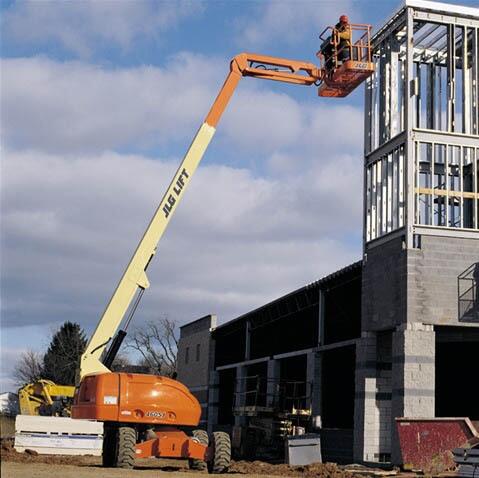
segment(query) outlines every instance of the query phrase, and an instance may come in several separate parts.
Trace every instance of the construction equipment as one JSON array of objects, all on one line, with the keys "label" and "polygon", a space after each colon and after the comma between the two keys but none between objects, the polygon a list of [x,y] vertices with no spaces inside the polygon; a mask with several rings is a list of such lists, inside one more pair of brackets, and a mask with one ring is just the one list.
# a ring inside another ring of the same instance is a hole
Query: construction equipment
[{"label": "construction equipment", "polygon": [[[233,58],[230,65],[230,72],[213,105],[178,169],[108,304],[81,358],[80,371],[81,382],[75,396],[72,418],[94,419],[104,422],[103,465],[130,468],[136,457],[157,457],[188,458],[193,468],[205,468],[207,462],[210,472],[222,472],[228,468],[230,457],[230,440],[227,434],[215,431],[210,440],[204,431],[196,429],[190,437],[179,427],[195,427],[199,423],[201,408],[195,397],[179,382],[160,376],[111,372],[109,368],[125,336],[126,331],[145,289],[149,287],[146,270],[156,252],[157,246],[216,130],[217,125],[240,79],[246,76],[301,85],[319,85],[319,96],[345,96],[357,86],[360,78],[364,78],[373,72],[373,66],[370,61],[369,26],[362,26],[367,38],[351,46],[360,52],[362,60],[348,62],[329,68],[321,68],[312,63],[254,54],[243,53]],[[116,333],[123,321],[126,326]]]},{"label": "construction equipment", "polygon": [[75,386],[57,385],[52,381],[44,379],[39,379],[20,388],[18,392],[20,413],[23,415],[33,415],[67,417],[71,416],[71,407],[75,391]]}]

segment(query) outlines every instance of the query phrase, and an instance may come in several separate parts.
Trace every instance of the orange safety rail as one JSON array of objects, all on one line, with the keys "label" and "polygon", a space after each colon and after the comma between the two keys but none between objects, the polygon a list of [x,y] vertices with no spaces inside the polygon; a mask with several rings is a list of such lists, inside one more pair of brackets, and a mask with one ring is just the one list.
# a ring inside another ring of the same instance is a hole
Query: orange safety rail
[{"label": "orange safety rail", "polygon": [[345,97],[374,72],[370,42],[371,38],[371,26],[363,24],[349,24],[347,26],[351,40],[350,44],[339,48],[340,42],[339,31],[334,27],[328,27],[321,33],[320,37],[323,41],[323,46],[330,47],[330,54],[326,56],[325,47],[316,54],[321,62],[324,74],[319,85],[318,94],[323,97]]}]

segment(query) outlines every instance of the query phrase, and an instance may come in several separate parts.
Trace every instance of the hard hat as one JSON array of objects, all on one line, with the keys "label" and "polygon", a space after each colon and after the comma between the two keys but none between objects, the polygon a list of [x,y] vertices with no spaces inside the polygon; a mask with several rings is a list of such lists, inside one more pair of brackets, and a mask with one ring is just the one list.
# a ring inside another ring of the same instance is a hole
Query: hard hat
[{"label": "hard hat", "polygon": [[341,15],[339,19],[340,23],[349,23],[349,19],[347,15]]}]

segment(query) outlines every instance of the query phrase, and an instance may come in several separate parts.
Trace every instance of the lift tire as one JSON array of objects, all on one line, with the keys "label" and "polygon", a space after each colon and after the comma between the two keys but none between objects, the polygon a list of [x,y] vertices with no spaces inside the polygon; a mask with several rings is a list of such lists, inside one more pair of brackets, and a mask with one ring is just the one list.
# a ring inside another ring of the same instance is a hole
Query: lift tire
[{"label": "lift tire", "polygon": [[[193,438],[197,440],[200,444],[208,446],[209,440],[208,434],[205,430],[197,429],[198,430],[193,430],[192,434]],[[204,460],[194,459],[189,459],[189,466],[190,470],[203,471],[207,470],[207,464]]]},{"label": "lift tire", "polygon": [[134,428],[125,426],[118,427],[117,448],[117,453],[116,462],[114,466],[118,468],[130,469],[134,467],[136,444],[136,432]]},{"label": "lift tire", "polygon": [[228,469],[230,465],[231,459],[231,443],[230,438],[228,434],[224,432],[214,432],[211,438],[211,442],[210,444],[213,449],[213,456],[212,460],[208,464],[208,468],[209,472],[214,474],[225,473]]},{"label": "lift tire", "polygon": [[104,427],[104,432],[102,448],[102,463],[103,467],[114,467],[116,463],[117,443],[117,438],[118,430],[116,427],[112,427],[105,424]]}]

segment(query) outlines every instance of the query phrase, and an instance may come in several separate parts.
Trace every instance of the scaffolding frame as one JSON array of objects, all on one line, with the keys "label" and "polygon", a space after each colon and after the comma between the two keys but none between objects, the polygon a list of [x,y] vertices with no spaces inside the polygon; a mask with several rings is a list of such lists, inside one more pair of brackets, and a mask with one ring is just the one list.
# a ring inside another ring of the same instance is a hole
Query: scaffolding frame
[{"label": "scaffolding frame", "polygon": [[413,248],[416,234],[449,235],[465,237],[476,237],[479,230],[479,9],[419,0],[406,0],[405,4],[372,39],[372,60],[375,65],[375,72],[366,82],[365,112],[364,237],[364,245],[372,246],[397,235],[406,236],[407,248]]}]

